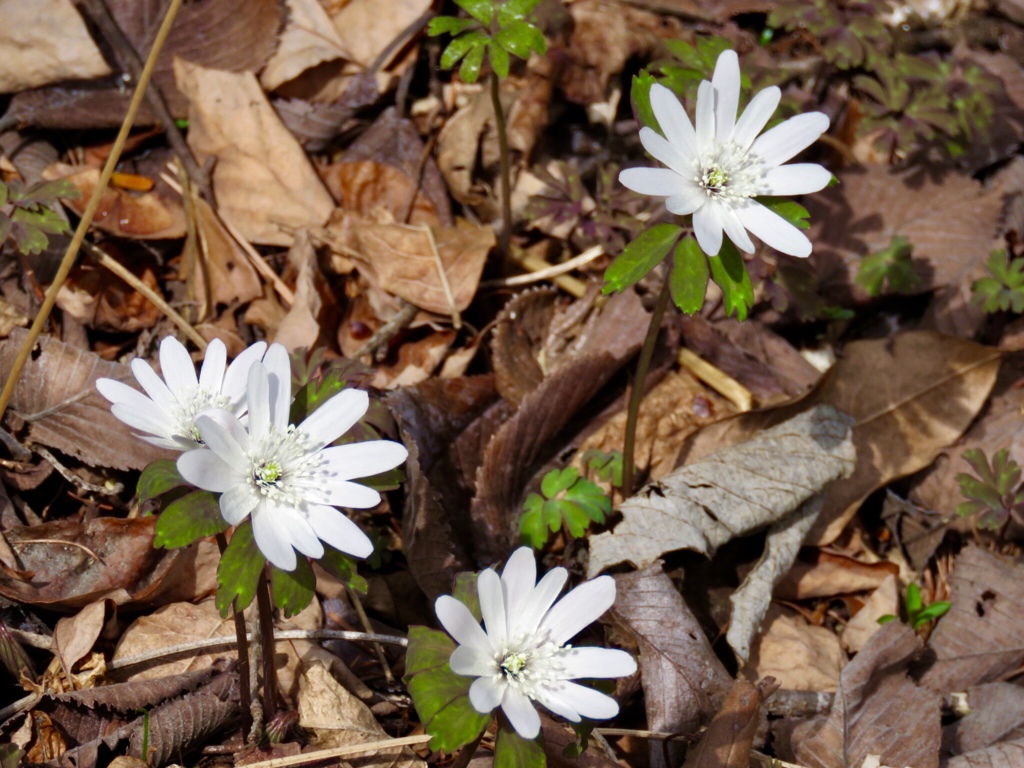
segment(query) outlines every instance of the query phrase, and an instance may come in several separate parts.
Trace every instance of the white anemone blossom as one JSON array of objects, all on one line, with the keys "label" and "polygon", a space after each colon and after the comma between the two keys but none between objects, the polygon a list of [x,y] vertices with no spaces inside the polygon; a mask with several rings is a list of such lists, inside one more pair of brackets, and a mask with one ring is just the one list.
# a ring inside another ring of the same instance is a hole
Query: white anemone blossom
[{"label": "white anemone blossom", "polygon": [[263,357],[267,344],[260,341],[244,350],[230,365],[226,365],[226,346],[218,338],[209,343],[198,378],[192,360],[185,347],[173,337],[165,337],[158,348],[163,379],[144,359],[136,358],[130,363],[133,375],[144,390],[144,394],[120,381],[107,378],[97,379],[96,386],[101,395],[112,403],[111,411],[116,418],[142,433],[136,436],[156,446],[183,451],[200,448],[202,441],[194,420],[198,414],[211,408],[219,408],[241,416],[245,409],[245,389],[249,368]]},{"label": "white anemone blossom", "polygon": [[831,173],[819,164],[805,163],[782,165],[820,137],[829,127],[829,118],[821,112],[799,114],[759,136],[780,102],[781,92],[774,85],[757,93],[737,121],[741,79],[737,54],[729,49],[719,56],[711,82],[703,81],[698,88],[695,127],[675,95],[666,87],[655,83],[650,90],[651,105],[664,137],[648,126],[641,129],[640,138],[645,150],[668,168],[638,168],[623,170],[618,178],[625,187],[642,194],[666,197],[666,209],[675,215],[693,215],[693,231],[702,250],[713,257],[719,253],[724,232],[740,250],[751,253],[755,250],[748,231],[776,250],[793,256],[808,257],[813,247],[807,237],[787,221],[755,200],[758,196],[797,195],[819,191],[829,184]]},{"label": "white anemone blossom", "polygon": [[500,706],[517,733],[528,740],[538,736],[541,720],[532,702],[538,703],[573,723],[583,718],[604,719],[614,717],[619,711],[617,701],[603,693],[569,681],[578,678],[612,678],[630,675],[636,671],[635,659],[625,651],[593,647],[573,647],[566,643],[610,608],[615,598],[615,582],[605,575],[576,587],[555,603],[568,577],[565,568],[554,568],[536,584],[536,566],[532,550],[524,547],[513,552],[500,576],[490,568],[479,573],[477,587],[484,629],[462,602],[450,596],[441,596],[434,607],[441,624],[459,644],[449,660],[453,672],[477,678],[469,688],[469,700],[476,710],[485,714]]},{"label": "white anemone blossom", "polygon": [[190,484],[221,495],[219,501],[222,517],[233,526],[251,515],[254,539],[261,552],[276,567],[291,572],[297,565],[296,551],[315,559],[324,555],[323,541],[339,550],[361,558],[372,554],[373,544],[354,522],[334,507],[371,508],[380,502],[379,492],[351,480],[381,473],[400,465],[409,454],[402,444],[385,440],[360,442],[337,446],[330,445],[359,421],[369,408],[368,394],[351,388],[332,396],[297,426],[288,423],[291,401],[289,356],[282,345],[272,344],[262,362],[251,365],[247,385],[248,424],[226,410],[210,410],[195,419],[205,447],[182,454],[177,461],[178,471]]}]

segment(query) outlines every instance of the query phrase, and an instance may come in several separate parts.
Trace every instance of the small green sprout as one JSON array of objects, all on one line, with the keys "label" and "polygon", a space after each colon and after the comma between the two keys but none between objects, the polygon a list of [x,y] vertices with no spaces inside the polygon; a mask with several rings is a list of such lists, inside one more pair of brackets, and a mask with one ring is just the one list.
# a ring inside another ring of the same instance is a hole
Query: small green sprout
[{"label": "small green sprout", "polygon": [[528,18],[540,0],[507,0],[501,3],[490,0],[454,0],[471,17],[438,16],[431,20],[427,30],[430,37],[449,33],[453,38],[441,55],[442,68],[449,69],[461,61],[460,76],[464,82],[472,83],[478,80],[485,54],[498,78],[508,77],[510,65],[510,54],[524,60],[528,59],[532,50],[542,55],[546,52],[546,42],[542,33]]},{"label": "small green sprout", "polygon": [[1001,311],[1024,312],[1024,259],[1010,260],[1005,250],[998,250],[991,254],[985,265],[987,270],[991,276],[984,277],[974,282],[972,286],[973,302],[981,305],[985,312],[990,313]]},{"label": "small green sprout", "polygon": [[623,471],[623,455],[621,451],[615,450],[607,452],[596,449],[589,449],[583,453],[581,459],[590,474],[614,487],[621,487]]},{"label": "small green sprout", "polygon": [[895,236],[889,246],[879,252],[866,256],[861,260],[856,281],[873,297],[878,297],[884,293],[897,294],[911,293],[921,283],[920,276],[915,272],[912,259],[913,246],[906,238]]},{"label": "small green sprout", "polygon": [[961,493],[967,500],[957,505],[956,512],[963,517],[975,516],[979,529],[1001,530],[1013,515],[1019,516],[1024,510],[1024,487],[1021,483],[1022,472],[1020,466],[1009,457],[1009,452],[1006,448],[997,452],[990,463],[984,452],[979,449],[970,449],[964,452],[963,457],[970,464],[977,474],[958,473],[954,478],[959,484]]},{"label": "small green sprout", "polygon": [[[946,601],[937,601],[925,606],[923,600],[920,589],[916,584],[910,583],[907,587],[904,604],[908,624],[915,630],[944,615],[949,611],[951,604]],[[878,618],[878,623],[884,625],[896,619],[894,615],[886,615]]]},{"label": "small green sprout", "polygon": [[519,523],[522,540],[537,550],[542,548],[553,533],[565,524],[571,536],[577,538],[583,537],[592,522],[603,523],[607,514],[611,512],[611,501],[608,495],[596,484],[582,477],[573,466],[561,470],[555,469],[545,475],[541,484],[542,495],[531,493],[524,503],[524,513],[520,516]]},{"label": "small green sprout", "polygon": [[0,245],[10,239],[22,256],[39,253],[49,246],[48,234],[63,234],[69,231],[69,226],[57,209],[58,198],[74,198],[79,196],[78,190],[65,180],[39,182],[27,187],[16,181],[5,183],[0,180]]}]

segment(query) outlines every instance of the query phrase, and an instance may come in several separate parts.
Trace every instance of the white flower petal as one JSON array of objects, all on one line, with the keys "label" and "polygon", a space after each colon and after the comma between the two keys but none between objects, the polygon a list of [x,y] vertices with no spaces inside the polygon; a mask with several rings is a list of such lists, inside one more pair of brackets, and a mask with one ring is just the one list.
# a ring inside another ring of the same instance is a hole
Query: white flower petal
[{"label": "white flower petal", "polygon": [[695,184],[687,182],[680,189],[678,193],[668,198],[665,203],[666,209],[677,215],[688,215],[700,209],[708,200],[707,193]]},{"label": "white flower petal", "polygon": [[703,81],[698,88],[695,125],[698,156],[702,156],[714,147],[715,137],[715,92],[711,82]]},{"label": "white flower petal", "polygon": [[717,256],[721,248],[723,225],[716,205],[705,205],[694,212],[693,221],[694,233],[702,250],[709,256]]},{"label": "white flower petal", "polygon": [[221,513],[225,521],[230,525],[237,525],[248,516],[260,501],[260,495],[252,486],[247,483],[240,482],[233,485],[222,493],[219,502]]},{"label": "white flower petal", "polygon": [[213,339],[207,346],[199,377],[199,386],[211,393],[220,393],[226,367],[226,347],[220,339]]},{"label": "white flower petal", "polygon": [[528,606],[536,584],[536,560],[532,549],[525,547],[519,547],[509,558],[502,572],[501,581],[504,593],[504,601],[507,615],[512,617],[521,616]]},{"label": "white flower petal", "polygon": [[503,593],[502,582],[497,573],[491,569],[486,569],[479,574],[477,581],[477,588],[481,612],[485,630],[495,646],[500,647],[504,645],[508,637],[508,629],[505,600]]},{"label": "white flower petal", "polygon": [[496,680],[490,677],[480,677],[471,684],[469,691],[470,702],[477,712],[486,713],[493,711],[502,701],[507,685],[503,680]]},{"label": "white flower petal", "polygon": [[540,731],[540,717],[530,699],[510,686],[506,686],[502,699],[501,706],[513,727],[520,736],[525,739],[535,739]]},{"label": "white flower petal", "polygon": [[448,633],[458,644],[470,646],[485,654],[495,655],[496,651],[480,624],[465,604],[451,596],[445,595],[438,598],[435,604],[435,612],[441,624]]},{"label": "white flower petal", "polygon": [[289,425],[289,413],[292,400],[291,385],[291,365],[288,351],[283,345],[275,343],[270,346],[263,358],[263,364],[268,372],[270,415],[271,423],[280,431],[285,431]]},{"label": "white flower petal", "polygon": [[761,157],[769,167],[781,165],[807,147],[822,135],[829,128],[829,118],[823,113],[815,112],[798,115],[773,128],[755,140],[751,148],[751,152]]},{"label": "white flower petal", "polygon": [[737,122],[731,137],[740,150],[746,150],[769,121],[774,113],[781,98],[781,90],[775,86],[769,86],[755,95]]},{"label": "white flower petal", "polygon": [[205,490],[222,493],[227,491],[241,480],[232,468],[218,456],[208,449],[198,449],[185,452],[177,459],[176,466],[181,476],[191,484]]},{"label": "white flower petal", "polygon": [[675,171],[669,168],[631,168],[620,171],[619,182],[629,189],[640,194],[667,197],[680,194],[685,185],[696,188],[694,184],[689,184]]},{"label": "white flower petal", "polygon": [[347,431],[364,416],[369,406],[368,394],[364,391],[353,389],[346,389],[333,396],[305,419],[298,428],[309,437],[312,444],[318,446],[328,445]]},{"label": "white flower petal", "polygon": [[[492,655],[485,653],[471,645],[461,645],[452,653],[449,664],[453,672],[461,675],[479,677],[491,677],[498,671]],[[495,707],[500,701],[500,696],[494,704]]]},{"label": "white flower petal", "polygon": [[541,622],[541,628],[549,630],[551,641],[559,645],[565,643],[598,618],[610,608],[615,598],[615,581],[609,576],[600,576],[575,588],[553,606]]},{"label": "white flower petal", "polygon": [[832,173],[821,165],[809,163],[787,165],[770,169],[764,177],[768,188],[767,193],[771,195],[782,196],[806,194],[819,191],[827,186],[831,180]]},{"label": "white flower petal", "polygon": [[208,449],[230,466],[237,475],[243,476],[250,471],[250,462],[246,452],[248,437],[244,428],[236,418],[226,411],[211,410],[197,416],[195,423]]},{"label": "white flower petal", "polygon": [[293,571],[297,564],[297,558],[287,526],[290,521],[278,515],[264,501],[255,508],[251,514],[254,538],[258,548],[271,564],[285,571]]},{"label": "white flower petal", "polygon": [[133,436],[157,447],[180,451],[190,451],[199,445],[195,443],[188,444],[181,438],[173,439],[156,437],[133,433]]},{"label": "white flower petal", "polygon": [[267,346],[265,342],[261,341],[250,346],[237,356],[228,367],[224,377],[221,391],[229,398],[233,407],[245,404],[245,394],[249,370],[253,363],[258,362],[263,356]]},{"label": "white flower petal", "polygon": [[266,367],[260,363],[254,363],[249,370],[246,393],[248,408],[248,418],[247,425],[249,433],[252,437],[257,439],[261,436],[268,434],[272,421],[271,417],[270,386],[268,373]]},{"label": "white flower petal", "polygon": [[149,363],[140,358],[135,358],[131,363],[132,372],[136,379],[158,408],[170,414],[178,407],[178,401],[165,382],[152,368]]},{"label": "white flower petal", "polygon": [[651,128],[645,127],[640,130],[639,138],[646,151],[657,160],[681,176],[693,175],[694,161],[686,157],[671,143]]},{"label": "white flower petal", "polygon": [[734,50],[725,50],[719,55],[711,81],[715,92],[715,109],[716,137],[718,141],[724,143],[729,139],[735,125],[739,102],[741,83],[741,77],[738,57]]},{"label": "white flower petal", "polygon": [[198,386],[198,381],[192,359],[184,346],[173,337],[168,336],[164,338],[159,347],[159,355],[161,366],[161,372],[168,387],[181,403],[185,403],[184,394],[193,392]]},{"label": "white flower petal", "polygon": [[301,493],[304,499],[311,503],[355,509],[367,509],[377,506],[381,499],[380,493],[373,489],[355,482],[333,480],[329,478],[322,478],[314,477],[312,482],[321,481],[315,485],[311,483],[292,483],[291,486]]},{"label": "white flower petal", "polygon": [[567,679],[586,678],[612,678],[628,676],[636,673],[637,665],[633,656],[623,650],[595,647],[577,647],[569,650],[561,659],[565,670],[558,674],[559,678]]},{"label": "white flower petal", "polygon": [[293,507],[284,504],[267,501],[266,506],[266,516],[273,516],[277,524],[278,529],[284,532],[291,546],[303,554],[316,559],[322,557],[324,553],[324,548],[318,536],[310,522]]},{"label": "white flower petal", "polygon": [[650,89],[650,99],[653,112],[664,135],[683,158],[692,164],[697,159],[697,147],[695,130],[682,104],[670,89],[656,82]]},{"label": "white flower petal", "polygon": [[117,403],[111,406],[111,412],[118,419],[132,428],[166,439],[172,439],[175,434],[174,427],[162,418],[163,414],[154,408],[151,401],[147,401],[149,409],[138,408],[135,404]]},{"label": "white flower petal", "polygon": [[538,698],[543,704],[554,711],[553,703],[560,708],[578,714],[575,719],[564,715],[567,719],[578,721],[582,716],[591,719],[608,719],[616,716],[619,711],[618,703],[613,698],[593,689],[573,683],[563,681],[549,686],[544,686]]},{"label": "white flower petal", "polygon": [[736,212],[744,226],[752,233],[768,245],[783,253],[798,257],[808,257],[812,250],[812,245],[808,238],[799,230],[780,216],[759,203],[751,201],[746,206],[739,208]]},{"label": "white flower petal", "polygon": [[739,249],[747,253],[753,253],[755,249],[753,243],[747,233],[735,212],[730,207],[720,206],[719,214],[721,218],[725,233],[736,246]]},{"label": "white flower petal", "polygon": [[366,558],[373,553],[373,543],[358,525],[341,512],[333,508],[319,505],[309,505],[305,511],[306,520],[321,540],[336,549],[359,558]]},{"label": "white flower petal", "polygon": [[407,459],[408,451],[403,444],[391,441],[381,440],[354,443],[326,448],[319,453],[322,459],[320,470],[321,474],[340,480],[348,480],[372,476],[396,467]]},{"label": "white flower petal", "polygon": [[557,567],[547,573],[532,591],[525,605],[519,611],[509,614],[510,634],[514,636],[524,633],[535,633],[541,620],[558,597],[568,578],[568,573],[565,568]]}]

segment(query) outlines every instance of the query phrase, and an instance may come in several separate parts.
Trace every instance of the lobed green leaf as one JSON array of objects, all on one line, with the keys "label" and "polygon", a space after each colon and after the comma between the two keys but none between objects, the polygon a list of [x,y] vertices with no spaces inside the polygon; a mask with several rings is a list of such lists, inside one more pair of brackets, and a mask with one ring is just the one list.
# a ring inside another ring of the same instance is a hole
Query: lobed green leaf
[{"label": "lobed green leaf", "polygon": [[673,255],[672,266],[669,276],[671,294],[674,302],[679,309],[693,316],[703,305],[710,274],[708,259],[693,236],[688,236],[679,242]]},{"label": "lobed green leaf", "polygon": [[235,600],[235,610],[242,611],[250,604],[255,596],[261,572],[266,563],[266,559],[256,544],[253,535],[251,521],[245,521],[237,527],[226,550],[222,555],[217,574],[219,586],[216,594],[215,603],[222,617],[227,617]]},{"label": "lobed green leaf", "polygon": [[546,762],[543,744],[543,735],[539,735],[536,739],[528,740],[521,737],[509,726],[503,723],[499,727],[495,746],[494,761],[494,768],[545,768]]},{"label": "lobed green leaf", "polygon": [[217,497],[208,491],[196,490],[173,501],[161,512],[154,529],[154,546],[162,548],[177,548],[187,546],[197,540],[223,532],[230,527],[221,514]]},{"label": "lobed green leaf", "polygon": [[607,269],[604,275],[605,282],[602,288],[603,293],[621,292],[638,282],[665,258],[675,245],[683,231],[681,226],[663,223],[647,229],[636,237],[613,262]]},{"label": "lobed green leaf", "polygon": [[164,459],[155,461],[146,466],[140,476],[137,486],[137,493],[139,504],[143,504],[176,488],[188,485],[187,481],[178,473],[175,460]]},{"label": "lobed green leaf", "polygon": [[297,559],[297,565],[295,570],[290,572],[279,569],[275,566],[271,566],[271,589],[274,605],[282,611],[286,618],[290,618],[305,609],[311,602],[314,594],[316,579],[309,562],[305,556],[299,555]]},{"label": "lobed green leaf", "polygon": [[739,321],[744,321],[754,302],[753,288],[743,258],[731,241],[725,239],[717,257],[708,257],[712,277],[722,290],[724,307],[728,315],[735,315]]}]

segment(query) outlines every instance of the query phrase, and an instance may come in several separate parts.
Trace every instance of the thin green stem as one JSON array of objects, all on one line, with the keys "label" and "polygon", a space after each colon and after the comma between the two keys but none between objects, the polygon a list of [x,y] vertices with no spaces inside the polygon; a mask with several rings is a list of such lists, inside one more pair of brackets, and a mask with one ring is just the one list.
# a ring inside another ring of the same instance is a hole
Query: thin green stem
[{"label": "thin green stem", "polygon": [[268,563],[262,570],[256,593],[259,615],[260,631],[262,644],[263,666],[264,679],[263,684],[263,705],[265,721],[269,721],[277,712],[278,704],[273,617],[273,609],[271,591],[270,567]]},{"label": "thin green stem", "polygon": [[[238,671],[240,690],[240,702],[243,724],[243,733],[250,733],[252,725],[249,648],[247,634],[247,630],[243,613],[236,610],[237,599],[231,603],[236,637],[238,657]],[[215,536],[222,557],[228,545],[225,534],[221,532]]]},{"label": "thin green stem", "polygon": [[502,225],[499,237],[499,245],[503,255],[508,256],[510,251],[512,217],[511,212],[511,187],[509,150],[506,129],[506,122],[500,98],[499,85],[499,79],[493,72],[489,77],[491,98],[495,115],[499,146],[501,181]]},{"label": "thin green stem", "polygon": [[634,457],[637,425],[639,412],[645,389],[645,382],[653,355],[662,320],[670,299],[670,282],[666,275],[655,305],[640,356],[638,360],[627,413],[623,453],[623,477],[622,492],[625,498],[632,496],[634,489]]}]

